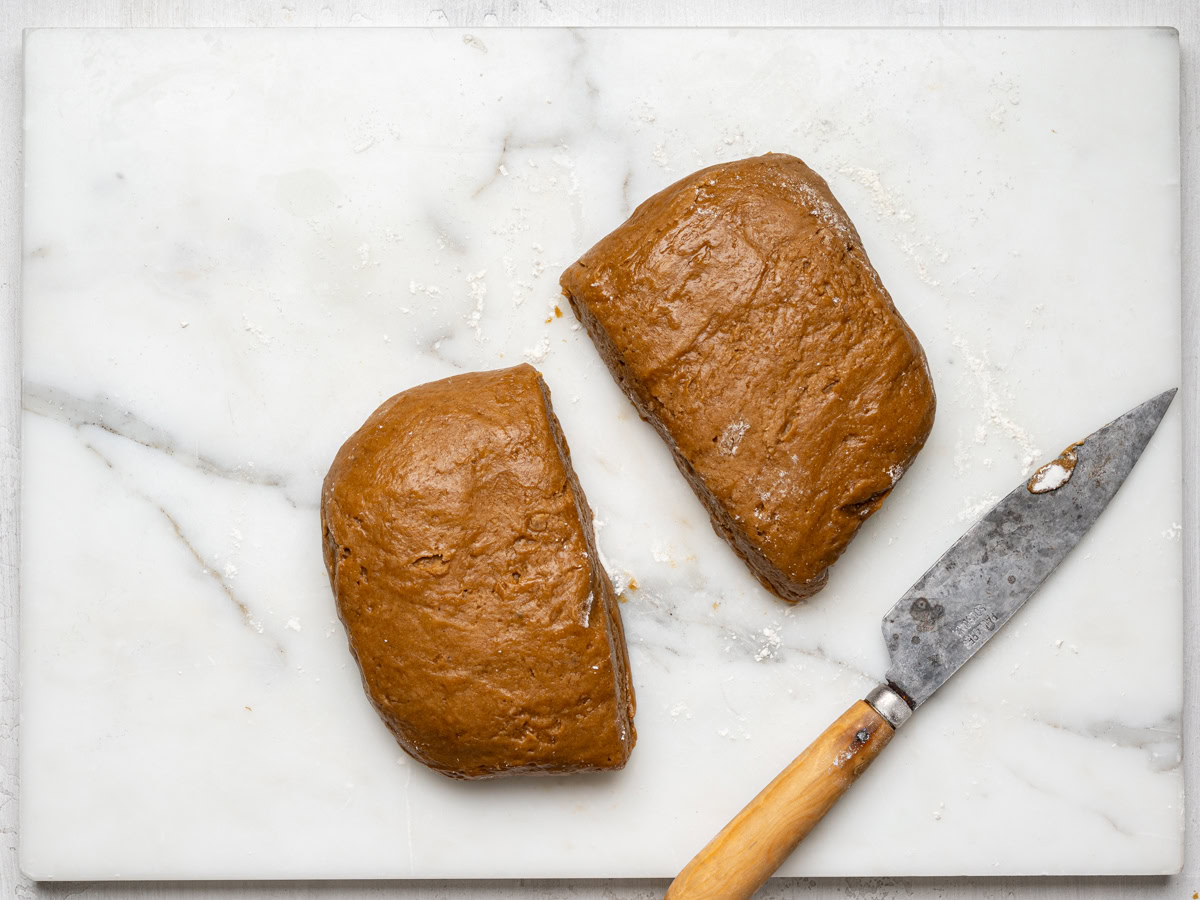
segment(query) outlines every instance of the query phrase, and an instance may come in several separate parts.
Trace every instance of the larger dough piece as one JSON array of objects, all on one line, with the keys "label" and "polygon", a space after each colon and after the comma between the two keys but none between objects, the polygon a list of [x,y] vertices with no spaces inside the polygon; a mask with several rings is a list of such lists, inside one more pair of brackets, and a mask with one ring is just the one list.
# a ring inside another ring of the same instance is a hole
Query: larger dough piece
[{"label": "larger dough piece", "polygon": [[324,482],[321,507],[325,560],[339,611],[371,702],[404,749],[419,760],[451,777],[468,778],[517,773],[554,773],[622,768],[634,746],[634,697],[617,599],[595,550],[590,508],[578,483],[545,383],[531,366],[460,375],[407,390],[385,402],[340,449]]},{"label": "larger dough piece", "polygon": [[933,425],[935,397],[924,353],[871,266],[855,228],[821,177],[794,156],[770,154],[707,168],[678,181],[642,203],[625,223],[597,243],[561,276],[561,287],[621,387],[668,444],[677,464],[709,512],[714,526],[771,591],[794,602],[823,588],[830,567],[915,458]]}]

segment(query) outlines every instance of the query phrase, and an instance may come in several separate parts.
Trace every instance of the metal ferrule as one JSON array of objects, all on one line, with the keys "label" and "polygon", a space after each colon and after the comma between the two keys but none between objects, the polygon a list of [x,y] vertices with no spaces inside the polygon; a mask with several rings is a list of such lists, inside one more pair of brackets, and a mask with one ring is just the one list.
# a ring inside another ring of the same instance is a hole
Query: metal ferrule
[{"label": "metal ferrule", "polygon": [[898,728],[908,720],[912,713],[912,709],[899,693],[886,684],[879,684],[868,693],[864,699],[881,716],[894,728]]}]

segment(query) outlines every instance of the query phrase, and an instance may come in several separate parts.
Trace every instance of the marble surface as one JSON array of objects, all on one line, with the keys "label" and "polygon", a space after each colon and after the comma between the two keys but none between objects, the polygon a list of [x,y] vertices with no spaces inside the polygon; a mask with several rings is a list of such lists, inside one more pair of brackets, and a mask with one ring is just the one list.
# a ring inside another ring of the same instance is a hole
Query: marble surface
[{"label": "marble surface", "polygon": [[[32,32],[27,44],[22,581],[22,867],[45,878],[624,876],[669,875],[753,792],[884,671],[878,617],[942,549],[1032,464],[1179,377],[1178,50],[1171,32],[395,31]],[[929,352],[940,412],[929,446],[814,600],[793,610],[764,594],[714,534],[656,438],[632,413],[570,315],[555,317],[557,272],[647,194],[698,165],[772,149],[797,153],[825,175],[856,221],[877,268]],[[612,575],[622,583],[639,706],[639,748],[619,775],[455,785],[404,760],[365,702],[332,609],[319,555],[316,486],[340,440],[385,396],[421,380],[527,358],[549,379]],[[899,734],[892,748],[786,866],[784,874],[1159,873],[1179,868],[1182,847],[1179,420],[1175,409],[1112,509],[1029,608]]]}]

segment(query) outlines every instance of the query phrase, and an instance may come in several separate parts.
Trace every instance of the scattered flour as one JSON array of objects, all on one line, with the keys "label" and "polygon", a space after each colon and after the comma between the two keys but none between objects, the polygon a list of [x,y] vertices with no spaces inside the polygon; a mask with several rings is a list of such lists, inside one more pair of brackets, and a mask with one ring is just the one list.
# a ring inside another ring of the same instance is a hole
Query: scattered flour
[{"label": "scattered flour", "polygon": [[271,338],[260,328],[255,324],[249,320],[244,313],[242,317],[244,330],[253,335],[263,345],[268,347],[271,343]]},{"label": "scattered flour", "polygon": [[[846,241],[854,240],[845,216],[838,213],[830,203],[815,192],[810,185],[800,182],[795,182],[787,186],[801,197],[805,206],[811,210],[825,227],[836,232]],[[783,183],[776,182],[774,186],[783,187]]]},{"label": "scattered flour", "polygon": [[717,442],[719,451],[726,455],[733,456],[737,454],[741,442],[749,428],[749,424],[744,421],[737,421],[726,426]]},{"label": "scattered flour", "polygon": [[484,269],[476,273],[467,275],[466,279],[469,289],[469,295],[474,304],[472,310],[463,316],[475,334],[475,338],[478,343],[485,343],[487,338],[482,335],[481,322],[487,290],[487,284],[484,280],[488,271]]},{"label": "scattered flour", "polygon": [[759,644],[759,648],[754,655],[755,661],[761,662],[774,657],[775,654],[782,645],[782,641],[781,637],[776,629],[771,627],[764,627],[761,632],[762,638]]},{"label": "scattered flour", "polygon": [[[568,183],[567,194],[571,197],[578,197],[580,189],[580,183],[574,160],[569,153],[567,145],[564,143],[560,145],[559,151],[550,159],[553,163],[566,171]],[[557,185],[557,178],[551,177],[550,185]],[[535,244],[534,248],[539,253],[541,248]]]},{"label": "scattered flour", "polygon": [[669,712],[672,718],[678,718],[682,716],[687,719],[692,719],[692,713],[686,705],[682,703],[677,703],[671,708]]},{"label": "scattered flour", "polygon": [[[1042,454],[1041,450],[1033,441],[1031,436],[1012,419],[1007,410],[1008,405],[1013,399],[1011,392],[997,384],[994,369],[985,351],[983,358],[974,356],[964,338],[956,335],[952,340],[952,345],[958,350],[975,379],[985,422],[977,425],[975,432],[975,442],[980,445],[986,442],[988,435],[987,424],[996,427],[1023,451],[1022,463],[1024,476],[1028,474]],[[956,454],[955,460],[961,471],[962,456]]]},{"label": "scattered flour", "polygon": [[1173,522],[1170,527],[1162,531],[1162,536],[1168,539],[1177,539],[1181,536],[1183,528],[1181,524]]},{"label": "scattered flour", "polygon": [[875,205],[877,217],[881,219],[893,219],[903,222],[912,221],[912,213],[900,206],[900,201],[896,194],[884,186],[877,170],[861,167],[845,165],[839,168],[838,173],[850,178],[870,192]]},{"label": "scattered flour", "polygon": [[364,242],[358,246],[356,252],[359,260],[352,266],[356,270],[360,270],[365,268],[371,264],[371,249],[369,244]]},{"label": "scattered flour", "polygon": [[527,347],[522,350],[523,357],[529,362],[535,364],[541,364],[547,357],[550,350],[550,339],[548,335],[544,335],[537,345],[533,347]]},{"label": "scattered flour", "polygon": [[629,588],[633,580],[632,574],[627,570],[621,569],[619,570],[606,561],[602,553],[600,554],[602,565],[609,574],[613,586],[614,592],[618,595],[624,595]]},{"label": "scattered flour", "polygon": [[506,255],[501,260],[510,284],[512,304],[515,308],[521,306],[533,290],[533,284],[517,278],[517,265],[512,256]]},{"label": "scattered flour", "polygon": [[1016,84],[1009,79],[998,78],[993,80],[989,87],[997,105],[990,111],[988,119],[999,128],[1003,129],[1011,107],[1019,106],[1021,99],[1019,90]]},{"label": "scattered flour", "polygon": [[515,307],[519,307],[533,291],[533,286],[527,282],[515,278],[512,282],[512,302]]},{"label": "scattered flour", "polygon": [[750,740],[752,736],[750,732],[743,726],[739,726],[739,730],[740,734],[733,733],[729,727],[723,727],[717,731],[717,735],[731,741],[744,740]]},{"label": "scattered flour", "polygon": [[922,281],[933,287],[940,286],[940,281],[932,277],[929,270],[930,260],[945,264],[948,258],[946,251],[936,245],[930,236],[918,232],[913,214],[902,205],[901,197],[883,185],[878,171],[860,166],[844,165],[838,169],[839,174],[849,178],[870,192],[877,218],[901,227],[895,228],[897,245],[913,262]]},{"label": "scattered flour", "polygon": [[291,630],[298,632],[302,631],[302,626],[300,620],[295,617],[290,617],[286,623],[286,627]]},{"label": "scattered flour", "polygon": [[664,168],[668,167],[669,158],[663,144],[659,143],[655,146],[652,156],[653,161],[660,167]]},{"label": "scattered flour", "polygon": [[486,54],[488,49],[484,42],[476,36],[468,34],[464,34],[462,38],[463,44]]},{"label": "scattered flour", "polygon": [[423,284],[414,280],[410,280],[409,291],[412,296],[420,293],[432,298],[437,298],[442,292],[440,288],[434,285],[429,285]]},{"label": "scattered flour", "polygon": [[967,504],[957,515],[958,521],[975,521],[998,502],[1000,498],[996,495],[990,493],[978,498],[968,498]]}]

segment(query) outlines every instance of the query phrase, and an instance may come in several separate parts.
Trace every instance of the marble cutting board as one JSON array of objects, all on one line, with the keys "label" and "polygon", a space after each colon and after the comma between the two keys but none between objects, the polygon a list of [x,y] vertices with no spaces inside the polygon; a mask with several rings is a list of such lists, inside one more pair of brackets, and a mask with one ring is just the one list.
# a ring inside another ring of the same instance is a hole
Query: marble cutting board
[{"label": "marble cutting board", "polygon": [[[886,669],[878,619],[895,598],[1001,493],[1072,440],[1180,378],[1178,39],[1172,30],[540,30],[35,31],[27,35],[21,684],[21,863],[40,879],[666,876]],[[556,274],[651,192],[702,165],[770,150],[796,153],[825,175],[857,224],[877,269],[927,349],[939,396],[938,422],[922,456],[811,602],[791,609],[765,593],[717,537],[656,436],[632,412],[558,294]],[[407,760],[368,707],[334,613],[319,550],[318,485],[337,446],[384,397],[423,380],[527,360],[544,371],[593,509],[608,570],[621,586],[639,704],[639,746],[620,775],[455,784]],[[1180,432],[1178,404],[1108,513],[1025,612],[899,733],[892,747],[784,867],[782,874],[1170,873],[1182,862]]]}]

